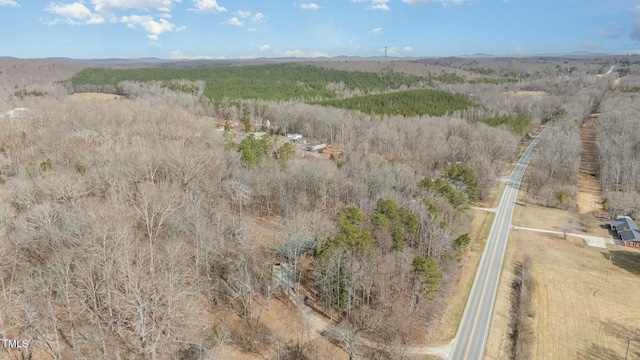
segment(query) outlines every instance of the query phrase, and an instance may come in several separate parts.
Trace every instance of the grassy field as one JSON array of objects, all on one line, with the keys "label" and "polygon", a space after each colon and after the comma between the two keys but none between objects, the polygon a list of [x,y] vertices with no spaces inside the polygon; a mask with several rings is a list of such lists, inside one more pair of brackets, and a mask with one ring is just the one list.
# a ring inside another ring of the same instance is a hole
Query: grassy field
[{"label": "grassy field", "polygon": [[[632,337],[628,359],[640,359],[640,308],[634,305],[640,290],[640,252],[610,245],[607,249],[585,247],[580,239],[563,239],[559,236],[520,231],[512,231],[491,326],[486,355],[487,359],[507,359],[509,310],[514,265],[528,254],[533,261],[533,271],[536,287],[534,296],[535,312],[534,323],[536,335],[532,347],[533,359],[624,359],[628,337]],[[560,210],[529,207],[518,207],[514,216],[514,224],[551,229],[574,216],[570,213]],[[607,231],[598,226],[593,226],[595,234]],[[613,255],[610,267],[608,258]]]}]

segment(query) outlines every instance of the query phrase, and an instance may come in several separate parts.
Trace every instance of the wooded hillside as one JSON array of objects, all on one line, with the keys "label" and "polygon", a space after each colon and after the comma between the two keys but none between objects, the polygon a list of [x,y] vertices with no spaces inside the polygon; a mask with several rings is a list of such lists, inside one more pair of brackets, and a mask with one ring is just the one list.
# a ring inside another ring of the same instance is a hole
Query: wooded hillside
[{"label": "wooded hillside", "polygon": [[[492,71],[466,67],[444,74],[408,74],[388,68],[370,73],[289,64],[198,69],[85,69],[72,78],[72,91],[98,90],[126,96],[104,100],[68,97],[61,83],[31,86],[1,102],[0,135],[0,319],[5,337],[31,339],[34,345],[12,357],[54,358],[191,359],[241,356],[278,359],[313,358],[319,342],[309,334],[294,336],[293,324],[282,320],[284,313],[299,314],[295,296],[334,326],[322,336],[325,359],[337,354],[366,358],[399,358],[408,345],[434,338],[471,242],[467,207],[486,199],[501,171],[515,159],[521,140],[545,122],[548,128],[527,183],[531,194],[551,206],[564,206],[559,195],[571,192],[575,182],[576,123],[595,108],[612,82],[578,69],[571,74],[540,73],[521,76],[512,68]],[[638,191],[630,171],[605,181],[622,192]],[[445,109],[449,100],[465,106],[429,114],[419,94],[434,94],[433,105]],[[368,112],[360,105],[347,109],[301,101],[337,105],[357,101],[379,108]],[[605,102],[605,110],[633,100],[631,93]],[[304,145],[319,142],[330,146],[324,154],[308,151]],[[17,107],[28,109],[13,117],[6,112]],[[484,77],[519,81],[470,81]],[[300,134],[303,139],[292,143],[286,134]]]}]

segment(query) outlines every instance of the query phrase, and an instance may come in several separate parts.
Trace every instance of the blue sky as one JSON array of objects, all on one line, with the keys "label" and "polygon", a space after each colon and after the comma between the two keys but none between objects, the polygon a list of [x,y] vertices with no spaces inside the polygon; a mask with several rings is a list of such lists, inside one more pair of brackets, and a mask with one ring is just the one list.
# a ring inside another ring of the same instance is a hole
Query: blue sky
[{"label": "blue sky", "polygon": [[390,56],[450,56],[480,53],[488,53],[497,55],[587,51],[617,54],[640,53],[640,0],[311,0],[307,1],[249,0],[66,0],[50,1],[26,0],[0,0],[0,55],[24,58],[55,57],[92,58],[130,58],[145,57],[174,58],[245,58],[294,56],[305,57],[346,55],[353,56],[383,55],[386,46]]}]

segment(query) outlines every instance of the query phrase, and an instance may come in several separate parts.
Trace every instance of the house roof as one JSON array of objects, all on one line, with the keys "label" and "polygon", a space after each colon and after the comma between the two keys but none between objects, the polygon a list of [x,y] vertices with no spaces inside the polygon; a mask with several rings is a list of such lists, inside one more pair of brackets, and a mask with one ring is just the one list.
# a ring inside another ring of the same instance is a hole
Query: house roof
[{"label": "house roof", "polygon": [[633,230],[628,230],[621,233],[621,237],[623,241],[640,241],[640,230],[636,229],[631,229]]},{"label": "house roof", "polygon": [[623,231],[624,229],[633,230],[638,230],[639,228],[638,226],[632,219],[628,218],[619,218],[621,219],[616,219],[611,221],[611,228],[617,231]]}]

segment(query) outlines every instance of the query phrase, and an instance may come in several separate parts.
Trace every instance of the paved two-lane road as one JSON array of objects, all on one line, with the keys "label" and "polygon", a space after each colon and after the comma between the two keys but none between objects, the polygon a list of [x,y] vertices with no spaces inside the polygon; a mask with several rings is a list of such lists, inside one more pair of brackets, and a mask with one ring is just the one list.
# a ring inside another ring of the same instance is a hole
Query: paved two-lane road
[{"label": "paved two-lane road", "polygon": [[450,359],[457,360],[483,359],[485,347],[502,267],[509,232],[511,228],[512,215],[520,184],[525,171],[533,155],[533,151],[539,139],[537,136],[527,148],[517,163],[507,180],[507,184],[503,193],[486,245],[466,306],[454,343],[454,347]]}]

